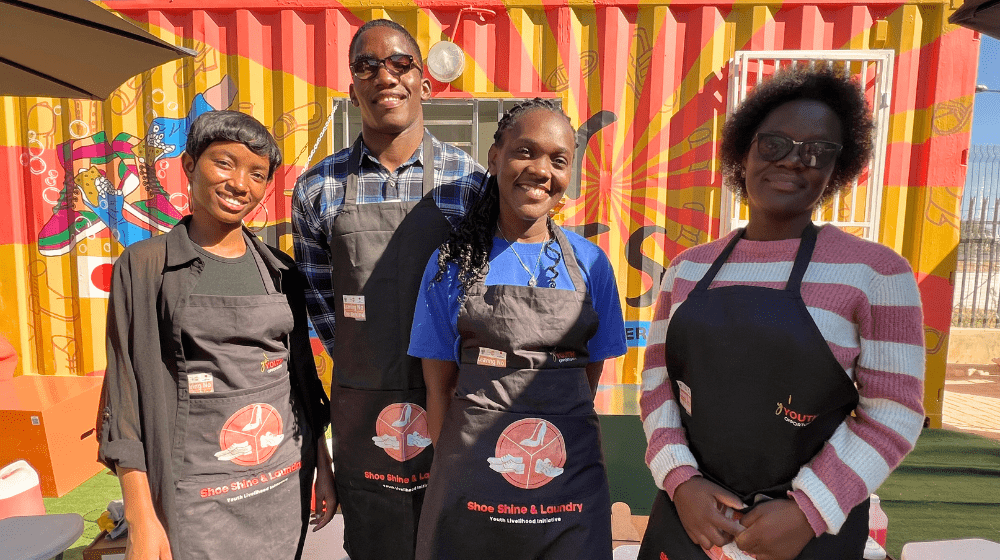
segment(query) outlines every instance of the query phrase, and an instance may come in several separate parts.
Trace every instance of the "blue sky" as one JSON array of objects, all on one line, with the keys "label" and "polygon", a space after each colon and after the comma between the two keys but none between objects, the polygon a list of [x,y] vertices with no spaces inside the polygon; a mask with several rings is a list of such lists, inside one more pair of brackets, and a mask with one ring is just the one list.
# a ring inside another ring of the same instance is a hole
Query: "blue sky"
[{"label": "blue sky", "polygon": [[[1000,93],[984,92],[975,95],[971,144],[1000,144]],[[977,84],[986,85],[992,90],[1000,90],[1000,41],[982,34],[978,73]]]}]

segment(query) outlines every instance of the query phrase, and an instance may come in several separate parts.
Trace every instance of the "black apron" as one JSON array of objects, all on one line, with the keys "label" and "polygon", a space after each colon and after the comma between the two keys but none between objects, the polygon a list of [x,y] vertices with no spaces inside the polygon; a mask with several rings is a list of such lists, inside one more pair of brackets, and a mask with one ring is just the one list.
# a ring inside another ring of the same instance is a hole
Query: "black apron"
[{"label": "black apron", "polygon": [[593,398],[585,369],[589,361],[587,341],[595,335],[599,322],[573,251],[563,232],[556,228],[556,237],[575,290],[506,285],[484,286],[482,282],[471,288],[457,319],[462,351],[456,391],[447,414],[436,451],[418,537],[417,558],[423,560],[611,559],[610,498]]},{"label": "black apron", "polygon": [[333,383],[331,389],[331,415],[336,486],[345,521],[345,549],[353,560],[412,559],[417,523],[433,455],[425,414],[426,394],[420,360],[407,354],[415,304],[424,269],[433,251],[444,241],[452,228],[430,195],[434,185],[434,156],[432,138],[425,133],[423,141],[423,197],[416,201],[357,204],[362,142],[360,135],[351,150],[343,210],[335,219],[329,242],[332,261],[336,316]]},{"label": "black apron", "polygon": [[292,559],[300,556],[308,523],[315,461],[315,444],[302,407],[292,390],[289,376],[287,343],[294,321],[287,299],[276,288],[261,256],[247,239],[247,251],[252,253],[265,286],[266,296],[215,296],[191,294],[171,318],[183,341],[178,370],[178,411],[173,443],[176,503],[179,511],[179,526],[170,532],[173,556],[187,560],[243,558]]},{"label": "black apron", "polygon": [[[739,285],[707,289],[744,233],[736,234],[671,318],[666,337],[667,365],[689,446],[704,477],[738,495],[746,505],[773,498],[786,498],[793,478],[822,448],[849,413],[858,405],[858,393],[850,378],[836,359],[808,311],[799,290],[815,246],[817,228],[811,224],[804,231],[785,290]],[[638,557],[642,560],[679,560],[707,558],[704,550],[689,538],[667,493],[658,492]],[[797,559],[860,560],[868,533],[868,500],[852,510],[838,535],[825,534],[810,541]]]}]

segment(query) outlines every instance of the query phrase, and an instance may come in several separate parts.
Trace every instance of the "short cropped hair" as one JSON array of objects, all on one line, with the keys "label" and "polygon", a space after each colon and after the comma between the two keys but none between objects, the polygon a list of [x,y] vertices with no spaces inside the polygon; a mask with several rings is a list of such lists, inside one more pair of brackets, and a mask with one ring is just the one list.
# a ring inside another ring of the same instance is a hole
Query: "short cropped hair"
[{"label": "short cropped hair", "polygon": [[226,110],[205,112],[194,120],[189,131],[185,151],[196,162],[212,143],[219,141],[229,141],[243,143],[252,153],[269,158],[268,182],[272,179],[275,171],[282,163],[282,156],[276,141],[263,125],[253,117],[244,113]]},{"label": "short cropped hair", "polygon": [[357,54],[356,50],[359,39],[363,33],[371,29],[379,27],[384,27],[397,32],[403,35],[407,42],[416,54],[417,61],[420,65],[422,73],[423,58],[421,50],[414,37],[403,27],[399,24],[393,21],[385,19],[376,19],[365,23],[358,29],[352,38],[349,47],[349,63],[353,63]]},{"label": "short cropped hair", "polygon": [[802,64],[778,72],[752,90],[748,97],[725,122],[720,149],[721,170],[725,184],[745,200],[747,195],[745,179],[743,175],[743,162],[747,155],[759,126],[773,110],[786,103],[802,99],[816,100],[826,105],[836,114],[841,126],[843,148],[838,156],[826,191],[822,194],[821,202],[850,186],[865,168],[872,155],[874,126],[871,111],[862,90],[843,65],[829,65],[817,63],[815,68]]}]

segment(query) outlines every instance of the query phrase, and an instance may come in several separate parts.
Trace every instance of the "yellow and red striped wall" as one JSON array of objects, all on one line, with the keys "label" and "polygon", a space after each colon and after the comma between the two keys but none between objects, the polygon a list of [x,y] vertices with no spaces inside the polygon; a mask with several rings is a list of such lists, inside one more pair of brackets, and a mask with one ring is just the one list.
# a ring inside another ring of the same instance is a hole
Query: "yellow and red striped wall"
[{"label": "yellow and red striped wall", "polygon": [[[950,317],[951,283],[959,234],[959,206],[969,140],[979,41],[973,32],[946,23],[955,6],[946,1],[814,1],[714,3],[700,0],[650,1],[483,1],[469,8],[464,0],[388,1],[377,9],[362,1],[304,0],[108,0],[104,5],[168,41],[198,50],[197,57],[164,65],[127,82],[105,102],[39,98],[0,98],[0,197],[10,211],[0,223],[0,334],[14,346],[20,359],[17,374],[84,375],[104,368],[104,323],[109,265],[127,243],[162,232],[187,210],[187,186],[179,164],[179,140],[191,118],[204,110],[230,108],[250,113],[272,130],[286,158],[261,208],[247,221],[266,240],[291,252],[289,192],[318,139],[314,162],[333,151],[332,135],[320,135],[336,98],[346,97],[350,81],[346,49],[355,30],[366,20],[389,17],[411,30],[424,52],[441,40],[451,40],[465,51],[465,73],[449,84],[433,81],[435,96],[493,98],[546,96],[560,98],[577,128],[604,111],[586,149],[579,189],[560,212],[565,225],[581,227],[608,253],[617,272],[631,348],[602,378],[601,410],[618,413],[634,413],[645,335],[663,266],[681,250],[719,236],[721,190],[716,153],[726,110],[732,58],[737,51],[808,49],[833,50],[892,49],[895,53],[880,239],[911,260],[923,295],[928,359],[927,408],[933,424],[939,423]],[[328,383],[332,364],[317,344],[317,364]]]}]

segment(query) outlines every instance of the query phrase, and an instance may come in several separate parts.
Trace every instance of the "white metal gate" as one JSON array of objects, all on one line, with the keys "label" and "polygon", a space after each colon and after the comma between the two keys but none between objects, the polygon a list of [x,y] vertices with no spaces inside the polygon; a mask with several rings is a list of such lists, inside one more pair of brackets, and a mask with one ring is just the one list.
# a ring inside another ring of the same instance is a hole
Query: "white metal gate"
[{"label": "white metal gate", "polygon": [[[870,240],[879,241],[879,226],[884,178],[894,55],[893,50],[861,50],[801,51],[790,50],[786,51],[737,51],[733,61],[726,114],[732,114],[753,87],[772,76],[776,70],[800,63],[815,64],[844,64],[863,87],[873,112],[875,127],[874,151],[872,160],[851,189],[840,192],[815,212],[813,218],[816,223],[831,223],[851,233]],[[722,197],[720,236],[747,224],[748,210],[745,203],[740,203],[732,192],[726,191]]]}]

